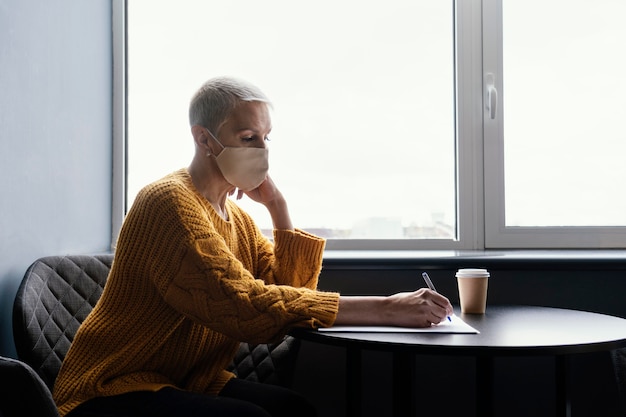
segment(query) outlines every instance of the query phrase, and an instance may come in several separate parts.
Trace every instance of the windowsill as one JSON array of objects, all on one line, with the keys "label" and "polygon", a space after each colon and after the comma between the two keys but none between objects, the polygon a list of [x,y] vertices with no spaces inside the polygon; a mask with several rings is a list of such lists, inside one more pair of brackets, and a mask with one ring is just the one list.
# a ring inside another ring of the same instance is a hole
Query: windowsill
[{"label": "windowsill", "polygon": [[582,270],[587,269],[594,270],[601,269],[626,270],[626,250],[622,249],[611,250],[607,249],[598,250],[586,249],[544,249],[528,250],[517,249],[515,250],[326,250],[324,254],[324,267],[329,269],[400,268],[407,268],[412,269],[426,266],[442,269],[464,267],[487,267],[491,269],[571,269]]}]

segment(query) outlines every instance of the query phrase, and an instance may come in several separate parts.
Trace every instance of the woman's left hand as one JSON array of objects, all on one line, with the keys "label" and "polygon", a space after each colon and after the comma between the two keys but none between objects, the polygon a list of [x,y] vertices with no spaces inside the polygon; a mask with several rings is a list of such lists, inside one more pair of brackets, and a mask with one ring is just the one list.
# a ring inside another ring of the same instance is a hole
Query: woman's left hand
[{"label": "woman's left hand", "polygon": [[238,190],[237,199],[240,199],[244,194],[253,200],[264,205],[269,211],[275,229],[288,230],[293,230],[293,226],[288,209],[287,204],[282,194],[278,189],[272,179],[268,175],[263,183],[253,190],[247,191]]},{"label": "woman's left hand", "polygon": [[270,202],[274,200],[278,197],[282,197],[280,193],[272,179],[268,175],[264,181],[256,188],[249,191],[237,190],[237,199],[241,199],[245,193],[246,195],[254,201],[266,205]]}]

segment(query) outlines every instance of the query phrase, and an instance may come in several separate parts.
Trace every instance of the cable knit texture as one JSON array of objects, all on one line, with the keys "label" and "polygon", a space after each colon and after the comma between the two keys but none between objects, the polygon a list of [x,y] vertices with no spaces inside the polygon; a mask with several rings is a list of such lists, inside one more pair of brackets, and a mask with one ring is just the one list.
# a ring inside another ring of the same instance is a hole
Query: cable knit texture
[{"label": "cable knit texture", "polygon": [[226,205],[229,221],[225,221],[196,190],[187,171],[182,169],[144,188],[138,195],[124,222],[118,241],[112,268],[102,295],[94,309],[81,326],[65,359],[54,387],[54,397],[62,416],[90,398],[141,390],[156,390],[168,386],[216,395],[233,375],[225,369],[234,357],[240,342],[264,343],[276,340],[292,327],[325,327],[333,324],[338,310],[339,294],[316,291],[318,276],[321,270],[324,240],[303,231],[275,230],[273,243],[263,236],[248,215],[229,199]]}]

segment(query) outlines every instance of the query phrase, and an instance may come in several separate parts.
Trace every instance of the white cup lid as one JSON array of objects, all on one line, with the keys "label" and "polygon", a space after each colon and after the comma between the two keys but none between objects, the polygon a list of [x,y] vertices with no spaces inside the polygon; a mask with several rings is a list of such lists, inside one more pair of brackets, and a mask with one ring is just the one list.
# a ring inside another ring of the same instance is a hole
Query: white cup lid
[{"label": "white cup lid", "polygon": [[456,274],[456,277],[469,278],[478,278],[489,277],[490,273],[485,269],[471,268],[465,268],[463,269],[459,269]]}]

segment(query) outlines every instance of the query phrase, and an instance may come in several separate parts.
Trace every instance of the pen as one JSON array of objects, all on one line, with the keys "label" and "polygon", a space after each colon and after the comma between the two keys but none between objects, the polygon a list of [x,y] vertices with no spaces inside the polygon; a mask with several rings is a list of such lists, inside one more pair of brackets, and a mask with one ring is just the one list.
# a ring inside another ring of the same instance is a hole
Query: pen
[{"label": "pen", "polygon": [[[423,272],[422,275],[427,285],[432,291],[437,292],[429,276],[426,272]],[[452,322],[450,316],[447,316],[448,321]]]}]

